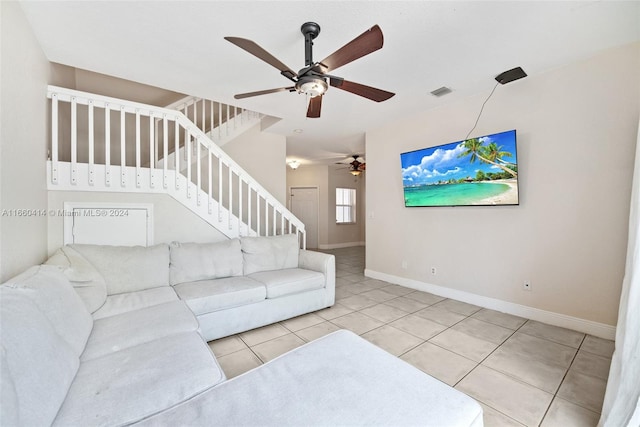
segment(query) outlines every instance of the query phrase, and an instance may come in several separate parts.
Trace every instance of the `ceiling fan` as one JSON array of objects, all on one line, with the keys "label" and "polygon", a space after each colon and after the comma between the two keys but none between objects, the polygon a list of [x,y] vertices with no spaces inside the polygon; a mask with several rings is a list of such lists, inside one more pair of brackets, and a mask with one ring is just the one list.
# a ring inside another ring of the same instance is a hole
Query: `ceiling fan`
[{"label": "ceiling fan", "polygon": [[348,168],[350,173],[355,176],[359,175],[366,170],[366,164],[365,159],[358,154],[355,154],[343,161],[336,163],[339,164],[348,164],[349,166]]},{"label": "ceiling fan", "polygon": [[307,22],[300,27],[305,39],[305,67],[295,72],[253,41],[237,37],[225,37],[225,39],[255,56],[279,70],[282,75],[293,82],[293,86],[258,91],[234,95],[238,99],[285,91],[303,93],[310,97],[307,113],[308,118],[320,118],[323,94],[332,86],[372,100],[378,102],[385,101],[396,94],[375,88],[346,80],[340,77],[328,74],[331,71],[382,48],[383,44],[383,37],[381,29],[377,24],[321,61],[314,63],[312,53],[313,41],[320,32],[320,26],[313,22]]}]

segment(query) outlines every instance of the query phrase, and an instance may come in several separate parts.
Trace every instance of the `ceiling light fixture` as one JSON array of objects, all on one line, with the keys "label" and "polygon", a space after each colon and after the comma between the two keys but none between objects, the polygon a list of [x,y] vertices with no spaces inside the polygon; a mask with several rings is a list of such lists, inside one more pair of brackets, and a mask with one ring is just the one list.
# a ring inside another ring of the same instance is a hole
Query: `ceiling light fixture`
[{"label": "ceiling light fixture", "polygon": [[301,129],[297,128],[293,130],[294,133],[299,134],[303,133],[303,129]]},{"label": "ceiling light fixture", "polygon": [[361,172],[360,170],[351,170],[350,172],[352,175],[357,177],[358,176],[362,173]]},{"label": "ceiling light fixture", "polygon": [[301,93],[305,94],[312,98],[323,95],[327,91],[328,87],[327,83],[323,78],[312,76],[303,76],[295,85],[296,90]]},{"label": "ceiling light fixture", "polygon": [[293,170],[295,170],[300,166],[300,162],[296,160],[293,160],[288,162],[289,167]]}]

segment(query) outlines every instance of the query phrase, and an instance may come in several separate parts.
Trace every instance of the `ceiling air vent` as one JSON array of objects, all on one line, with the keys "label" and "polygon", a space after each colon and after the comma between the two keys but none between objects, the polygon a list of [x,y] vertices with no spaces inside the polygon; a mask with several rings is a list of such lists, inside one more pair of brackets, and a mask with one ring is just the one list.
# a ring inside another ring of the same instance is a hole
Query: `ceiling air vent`
[{"label": "ceiling air vent", "polygon": [[445,87],[444,86],[430,92],[433,95],[437,97],[440,97],[447,94],[452,92],[451,88]]}]

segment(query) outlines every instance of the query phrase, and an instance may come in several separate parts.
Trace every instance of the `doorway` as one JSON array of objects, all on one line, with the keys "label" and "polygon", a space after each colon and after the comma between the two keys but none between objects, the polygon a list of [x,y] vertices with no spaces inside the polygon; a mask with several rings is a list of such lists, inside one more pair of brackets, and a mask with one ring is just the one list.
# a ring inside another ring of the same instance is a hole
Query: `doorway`
[{"label": "doorway", "polygon": [[290,210],[298,219],[304,223],[306,234],[306,248],[317,249],[318,247],[318,187],[291,187],[290,192]]}]

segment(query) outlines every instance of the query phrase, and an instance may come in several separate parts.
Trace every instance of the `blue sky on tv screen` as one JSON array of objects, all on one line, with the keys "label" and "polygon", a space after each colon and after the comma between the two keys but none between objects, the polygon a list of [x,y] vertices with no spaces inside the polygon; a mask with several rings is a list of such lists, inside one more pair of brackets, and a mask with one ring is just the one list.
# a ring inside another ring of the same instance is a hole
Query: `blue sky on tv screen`
[{"label": "blue sky on tv screen", "polygon": [[[471,155],[461,156],[465,151],[462,140],[444,145],[437,146],[401,154],[401,160],[403,187],[437,183],[441,181],[457,180],[461,178],[475,178],[478,171],[498,173],[502,170],[496,166],[477,159],[474,163],[470,163]],[[477,138],[486,146],[493,142],[497,144],[500,150],[512,154],[501,159],[507,162],[517,164],[516,153],[516,130],[511,130],[500,133],[484,136]]]}]

